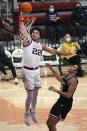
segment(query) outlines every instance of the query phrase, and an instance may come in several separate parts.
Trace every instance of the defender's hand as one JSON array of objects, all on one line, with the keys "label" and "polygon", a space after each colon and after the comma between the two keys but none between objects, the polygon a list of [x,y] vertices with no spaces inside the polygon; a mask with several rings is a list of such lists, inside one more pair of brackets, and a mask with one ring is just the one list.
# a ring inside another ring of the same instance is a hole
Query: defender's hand
[{"label": "defender's hand", "polygon": [[52,86],[51,87],[50,85],[49,90],[52,91],[56,92],[56,88]]},{"label": "defender's hand", "polygon": [[45,66],[50,68],[52,66],[48,63],[46,63]]}]

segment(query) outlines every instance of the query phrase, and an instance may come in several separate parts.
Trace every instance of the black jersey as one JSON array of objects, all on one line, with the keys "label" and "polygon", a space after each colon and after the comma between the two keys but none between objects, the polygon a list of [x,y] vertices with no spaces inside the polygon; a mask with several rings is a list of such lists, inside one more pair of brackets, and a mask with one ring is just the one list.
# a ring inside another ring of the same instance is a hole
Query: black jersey
[{"label": "black jersey", "polygon": [[[61,83],[60,91],[61,90],[63,92],[68,92],[69,86],[69,80],[72,80],[70,79],[75,78],[77,80],[77,84],[78,84],[78,82],[76,75],[75,75],[71,77],[69,77],[69,73],[68,75],[65,75]],[[62,102],[68,102],[73,100],[73,96],[70,98],[66,98],[60,95],[60,100],[62,100]],[[75,86],[77,87],[77,85]]]}]

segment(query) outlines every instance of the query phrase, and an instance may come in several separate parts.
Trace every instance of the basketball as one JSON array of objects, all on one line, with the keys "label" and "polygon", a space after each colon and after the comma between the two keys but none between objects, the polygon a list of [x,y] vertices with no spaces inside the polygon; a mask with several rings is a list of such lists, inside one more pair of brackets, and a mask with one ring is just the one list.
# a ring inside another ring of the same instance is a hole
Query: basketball
[{"label": "basketball", "polygon": [[30,3],[26,2],[22,3],[19,7],[20,11],[24,13],[30,13],[32,10],[32,5]]}]

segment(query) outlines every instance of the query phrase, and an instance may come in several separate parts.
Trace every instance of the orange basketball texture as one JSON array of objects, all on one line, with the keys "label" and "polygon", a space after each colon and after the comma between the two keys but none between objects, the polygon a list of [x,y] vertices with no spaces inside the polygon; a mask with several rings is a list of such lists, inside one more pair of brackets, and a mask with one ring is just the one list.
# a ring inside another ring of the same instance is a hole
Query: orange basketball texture
[{"label": "orange basketball texture", "polygon": [[30,13],[32,10],[32,5],[29,3],[27,2],[25,2],[21,4],[19,8],[20,8],[20,10],[24,13]]}]

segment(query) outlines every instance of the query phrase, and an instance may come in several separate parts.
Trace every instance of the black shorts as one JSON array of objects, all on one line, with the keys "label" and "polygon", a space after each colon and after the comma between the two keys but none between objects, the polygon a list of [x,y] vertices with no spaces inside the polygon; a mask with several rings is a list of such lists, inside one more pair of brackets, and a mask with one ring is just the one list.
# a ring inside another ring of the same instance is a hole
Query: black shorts
[{"label": "black shorts", "polygon": [[61,119],[59,120],[64,120],[68,112],[71,110],[72,106],[72,101],[70,102],[66,102],[68,103],[64,102],[66,103],[60,101],[59,99],[53,106],[50,111],[50,115],[54,116],[55,117]]}]

